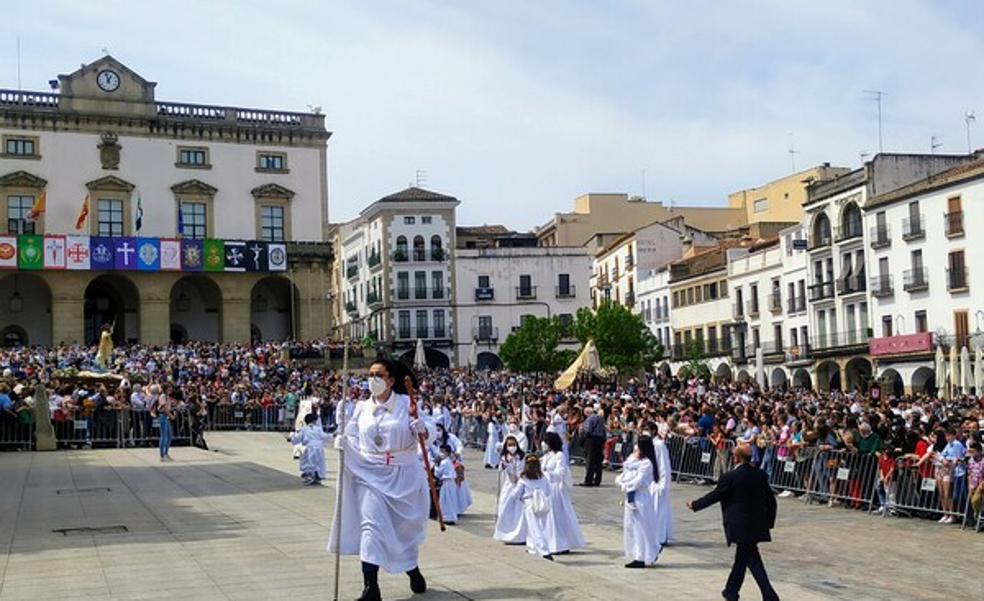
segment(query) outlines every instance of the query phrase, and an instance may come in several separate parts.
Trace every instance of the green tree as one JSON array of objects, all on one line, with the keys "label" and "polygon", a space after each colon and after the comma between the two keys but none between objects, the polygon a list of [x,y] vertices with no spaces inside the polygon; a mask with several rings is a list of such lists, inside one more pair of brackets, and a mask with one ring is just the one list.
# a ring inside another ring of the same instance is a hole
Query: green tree
[{"label": "green tree", "polygon": [[702,347],[699,341],[692,339],[685,346],[685,355],[687,359],[687,364],[683,367],[683,371],[682,375],[686,378],[697,377],[706,381],[711,377],[710,370],[706,363]]},{"label": "green tree", "polygon": [[525,320],[520,328],[510,333],[500,349],[500,357],[509,369],[521,372],[554,372],[567,366],[565,360],[570,354],[556,350],[561,338],[561,326],[557,318],[546,318],[530,317]]},{"label": "green tree", "polygon": [[633,313],[626,307],[606,301],[595,311],[585,308],[580,309],[575,316],[574,334],[584,344],[589,338],[593,339],[598,350],[602,366],[613,368],[622,373],[634,372],[644,367],[648,367],[662,355],[662,350],[640,316]]}]

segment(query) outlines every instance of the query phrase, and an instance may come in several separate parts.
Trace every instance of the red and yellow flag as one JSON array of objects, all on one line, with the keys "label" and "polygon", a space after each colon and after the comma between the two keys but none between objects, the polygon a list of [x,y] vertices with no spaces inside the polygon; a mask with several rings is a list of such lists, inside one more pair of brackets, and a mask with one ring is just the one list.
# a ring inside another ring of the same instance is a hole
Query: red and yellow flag
[{"label": "red and yellow flag", "polygon": [[85,225],[89,212],[89,196],[87,193],[84,197],[80,211],[75,224],[75,230],[82,230]]},{"label": "red and yellow flag", "polygon": [[46,190],[43,190],[34,203],[30,212],[25,216],[25,220],[30,222],[37,221],[45,211],[46,203]]}]

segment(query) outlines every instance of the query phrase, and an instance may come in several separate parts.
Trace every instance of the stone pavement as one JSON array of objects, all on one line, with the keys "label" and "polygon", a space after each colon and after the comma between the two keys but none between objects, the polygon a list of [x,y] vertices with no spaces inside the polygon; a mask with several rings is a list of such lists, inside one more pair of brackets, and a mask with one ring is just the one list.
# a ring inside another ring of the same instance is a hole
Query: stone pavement
[{"label": "stone pavement", "polygon": [[[333,487],[301,487],[288,446],[281,435],[269,433],[211,433],[208,440],[218,453],[178,447],[173,463],[159,464],[155,449],[142,449],[0,454],[0,600],[178,600],[331,599],[333,559],[324,552],[333,501]],[[601,489],[575,489],[575,502],[590,548],[551,563],[528,556],[522,548],[504,546],[490,540],[495,490],[494,471],[481,469],[480,455],[467,452],[475,505],[468,515],[442,535],[433,523],[420,560],[431,590],[418,600],[600,599],[643,598],[715,600],[726,577],[732,553],[723,546],[719,512],[714,508],[698,514],[687,513],[682,502],[709,489],[691,485],[675,485],[673,496],[678,544],[666,549],[655,569],[628,571],[621,567],[621,511],[609,472]],[[881,519],[858,512],[807,505],[781,498],[775,544],[763,546],[763,555],[777,589],[785,600],[984,599],[984,580],[972,569],[984,548],[984,535],[916,520]],[[342,559],[342,599],[355,599],[362,583],[357,558]],[[381,576],[385,599],[411,599],[405,576]],[[743,598],[760,598],[749,576]],[[96,527],[101,531],[74,531],[69,529]]]}]

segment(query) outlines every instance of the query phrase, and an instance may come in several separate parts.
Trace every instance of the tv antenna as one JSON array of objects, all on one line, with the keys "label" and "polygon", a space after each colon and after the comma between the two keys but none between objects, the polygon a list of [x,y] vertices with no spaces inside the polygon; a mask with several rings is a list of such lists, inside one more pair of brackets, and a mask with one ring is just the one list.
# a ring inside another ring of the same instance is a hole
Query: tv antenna
[{"label": "tv antenna", "polygon": [[880,154],[883,150],[882,121],[882,98],[888,95],[881,90],[863,90],[863,93],[868,95],[868,99],[873,101],[877,104],[878,146],[878,150]]},{"label": "tv antenna", "polygon": [[935,150],[943,145],[943,144],[940,140],[936,135],[931,135],[931,155],[935,155]]},{"label": "tv antenna", "polygon": [[415,186],[419,188],[425,186],[428,178],[426,170],[419,169],[415,171]]},{"label": "tv antenna", "polygon": [[789,134],[790,140],[790,146],[787,151],[790,156],[792,173],[796,171],[795,155],[800,153],[801,151],[795,149],[794,143],[792,140],[792,133]]},{"label": "tv antenna", "polygon": [[17,89],[20,90],[21,88],[21,51],[20,36],[16,36],[16,55]]},{"label": "tv antenna", "polygon": [[860,152],[859,155],[860,161],[862,165],[865,163],[867,158],[871,156],[870,153],[864,152]]},{"label": "tv antenna", "polygon": [[970,155],[973,151],[971,140],[971,126],[976,120],[975,114],[973,110],[970,110],[965,113],[964,118],[966,126],[967,146],[968,155],[969,153]]}]

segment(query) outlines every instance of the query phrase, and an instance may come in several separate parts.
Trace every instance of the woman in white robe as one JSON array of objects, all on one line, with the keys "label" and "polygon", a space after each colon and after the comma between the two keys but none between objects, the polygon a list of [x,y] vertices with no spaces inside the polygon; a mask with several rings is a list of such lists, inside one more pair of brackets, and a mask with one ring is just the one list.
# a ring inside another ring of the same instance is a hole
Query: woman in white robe
[{"label": "woman in white robe", "polygon": [[444,523],[450,525],[457,524],[460,503],[458,487],[455,481],[456,475],[453,460],[450,456],[450,448],[446,445],[441,449],[438,461],[433,468],[436,480],[440,481],[439,501]]},{"label": "woman in white robe", "polygon": [[533,454],[525,456],[523,473],[516,487],[511,494],[519,498],[523,504],[523,518],[526,525],[526,531],[525,544],[528,552],[552,561],[551,542],[555,537],[553,533],[554,524],[551,518],[552,509],[550,501],[551,485],[542,472],[540,460]]},{"label": "woman in white robe", "polygon": [[570,463],[570,447],[566,417],[566,413],[565,409],[561,407],[556,410],[552,415],[551,422],[547,428],[547,432],[555,432],[560,436],[562,443],[562,450],[566,460]]},{"label": "woman in white robe", "polygon": [[303,449],[299,464],[301,475],[307,484],[318,485],[326,476],[326,469],[324,445],[331,442],[334,438],[332,434],[324,432],[316,415],[310,412],[305,417],[305,426],[291,435],[290,442],[295,445],[302,445]]},{"label": "woman in white robe", "polygon": [[426,536],[430,500],[427,475],[419,455],[418,434],[434,439],[434,427],[419,408],[417,420],[411,417],[411,400],[405,393],[404,378],[410,374],[406,366],[387,359],[374,362],[369,373],[370,399],[359,402],[345,424],[344,435],[336,438],[336,446],[344,451],[344,468],[342,472],[340,510],[335,512],[328,548],[329,552],[360,556],[365,587],[359,601],[377,601],[381,599],[377,577],[380,566],[389,573],[406,572],[410,578],[411,591],[418,593],[426,591],[426,583],[418,567],[418,551]]},{"label": "woman in white robe", "polygon": [[641,436],[638,441],[635,453],[624,462],[622,472],[615,480],[626,495],[624,507],[623,529],[625,556],[631,561],[624,566],[628,568],[643,568],[654,564],[661,551],[661,545],[658,539],[658,527],[652,490],[654,490],[654,470],[658,466],[652,438],[648,436]]},{"label": "woman in white robe", "polygon": [[520,495],[515,493],[517,489],[522,471],[524,466],[522,453],[519,449],[518,442],[514,436],[507,436],[504,441],[499,467],[500,486],[496,520],[493,538],[507,544],[524,544],[526,539],[526,528],[524,516],[524,507]]},{"label": "woman in white robe", "polygon": [[487,431],[487,437],[485,445],[484,460],[485,467],[492,470],[498,462],[500,430],[501,429],[497,419],[493,413],[488,420]]},{"label": "woman in white robe", "polygon": [[672,542],[674,538],[670,492],[671,484],[671,466],[669,450],[664,441],[658,437],[653,437],[654,449],[657,463],[656,468],[653,500],[656,513],[657,533],[657,540],[661,545],[665,546]]},{"label": "woman in white robe", "polygon": [[564,554],[574,549],[584,547],[585,543],[570,496],[572,478],[568,462],[564,458],[560,437],[554,432],[547,432],[544,439],[549,451],[542,457],[543,472],[550,485],[550,499],[551,505],[550,520],[552,525],[549,546],[551,554]]}]

